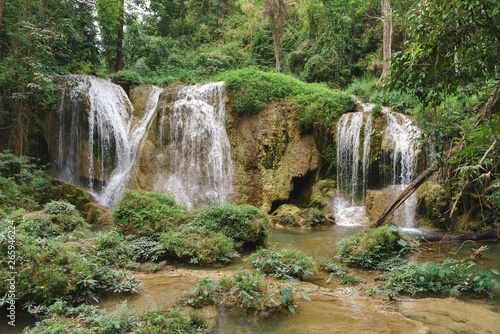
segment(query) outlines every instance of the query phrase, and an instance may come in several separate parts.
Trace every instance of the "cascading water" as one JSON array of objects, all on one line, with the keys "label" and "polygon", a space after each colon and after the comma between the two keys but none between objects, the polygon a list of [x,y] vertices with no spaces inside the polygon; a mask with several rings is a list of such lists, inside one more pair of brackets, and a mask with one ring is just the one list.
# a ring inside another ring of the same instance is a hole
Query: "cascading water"
[{"label": "cascading water", "polygon": [[163,169],[169,171],[161,174],[158,184],[162,185],[162,190],[172,192],[178,201],[189,207],[199,207],[209,200],[213,200],[219,203],[228,202],[232,196],[233,190],[232,180],[233,174],[230,145],[225,126],[225,110],[226,88],[224,82],[213,82],[185,87],[177,93],[177,99],[173,106],[164,108],[160,121],[160,138],[163,145],[162,151],[158,158]]},{"label": "cascading water", "polygon": [[[370,112],[374,105],[370,105],[362,104],[363,108],[363,112],[357,112],[344,114],[340,119],[337,126],[337,195],[333,201],[333,206],[336,213],[336,222],[340,225],[357,225],[365,223],[368,219],[366,215],[364,206],[360,206],[355,204],[356,199],[363,199],[366,193],[367,185],[371,132],[372,117]],[[362,150],[362,160],[360,165],[361,131],[364,123],[364,136]],[[359,180],[359,170],[361,166],[362,172],[362,179],[360,184]],[[345,197],[342,193],[350,197],[350,199]]]},{"label": "cascading water", "polygon": [[121,197],[123,190],[128,183],[130,176],[130,172],[134,164],[138,151],[140,145],[151,124],[151,122],[156,110],[159,96],[162,91],[161,88],[153,86],[151,93],[146,103],[144,116],[130,131],[127,138],[126,150],[119,152],[123,155],[117,155],[117,165],[111,174],[106,186],[98,197],[99,203],[109,206],[118,202]]},{"label": "cascading water", "polygon": [[[79,185],[83,178],[98,202],[107,206],[111,206],[119,200],[123,189],[127,184],[131,169],[137,154],[137,150],[154,114],[160,93],[163,89],[153,86],[146,108],[145,115],[131,131],[133,107],[124,90],[119,86],[114,84],[108,79],[89,76],[81,76],[71,75],[66,78],[62,89],[61,106],[58,111],[59,125],[57,144],[57,176],[64,181]],[[84,112],[81,101],[88,97],[88,133],[82,134],[80,130],[84,121]]]},{"label": "cascading water", "polygon": [[[404,190],[414,179],[416,175],[417,159],[417,149],[413,138],[419,135],[419,131],[407,116],[398,113],[394,113],[388,108],[384,108],[384,114],[386,115],[388,124],[383,141],[383,146],[390,149],[392,153],[392,185],[399,188],[398,192]],[[400,222],[405,222],[404,228],[414,228],[414,220],[416,213],[416,194],[412,194],[394,213],[395,221]]]},{"label": "cascading water", "polygon": [[[363,205],[356,205],[357,200],[364,200],[368,186],[368,180],[370,176],[370,152],[372,129],[372,116],[370,112],[375,105],[371,104],[360,103],[364,111],[345,114],[340,118],[337,128],[337,186],[338,194],[333,200],[332,205],[335,212],[337,225],[353,225],[366,223],[368,219]],[[416,147],[413,137],[419,133],[417,128],[413,125],[409,118],[402,114],[392,112],[389,108],[383,108],[383,113],[387,120],[387,126],[384,132],[382,147],[384,154],[384,161],[392,169],[392,178],[389,183],[400,191],[414,180],[416,168]],[[416,198],[413,194],[395,213],[395,220],[404,227],[412,228],[416,211]]]}]

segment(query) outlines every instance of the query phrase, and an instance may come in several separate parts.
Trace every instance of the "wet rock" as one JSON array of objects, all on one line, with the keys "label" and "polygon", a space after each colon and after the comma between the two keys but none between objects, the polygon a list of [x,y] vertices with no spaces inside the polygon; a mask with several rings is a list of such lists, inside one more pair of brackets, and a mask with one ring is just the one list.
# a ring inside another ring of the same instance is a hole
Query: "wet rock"
[{"label": "wet rock", "polygon": [[440,228],[445,228],[444,223],[444,213],[447,209],[448,203],[446,199],[446,192],[443,186],[437,182],[427,181],[417,190],[418,206],[417,210],[420,216],[420,223],[431,227]]},{"label": "wet rock", "polygon": [[288,204],[282,204],[277,210],[273,212],[272,217],[273,223],[283,226],[296,227],[308,227],[329,226],[335,223],[333,219],[327,217],[320,209],[316,208],[301,209],[294,205]]},{"label": "wet rock", "polygon": [[271,210],[273,202],[289,200],[291,193],[294,189],[294,182],[319,169],[320,156],[313,136],[302,133],[297,122],[293,116],[293,105],[283,102],[281,103],[271,103],[257,114],[248,117],[237,114],[233,109],[228,112],[227,128],[231,144],[232,155],[235,166],[235,202],[240,203],[249,203],[260,208],[265,211]]},{"label": "wet rock", "polygon": [[[366,213],[370,222],[374,222],[380,215],[384,210],[389,203],[399,194],[400,188],[396,186],[390,186],[392,187],[387,187],[380,190],[367,190],[365,201]],[[394,215],[390,215],[386,220],[387,224],[394,224]]]}]

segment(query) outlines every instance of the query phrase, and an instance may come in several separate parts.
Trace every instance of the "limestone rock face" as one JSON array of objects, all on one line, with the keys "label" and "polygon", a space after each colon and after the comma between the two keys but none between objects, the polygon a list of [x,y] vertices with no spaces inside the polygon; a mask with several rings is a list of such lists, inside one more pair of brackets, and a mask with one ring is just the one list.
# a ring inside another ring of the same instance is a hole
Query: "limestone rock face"
[{"label": "limestone rock face", "polygon": [[307,228],[310,227],[329,226],[335,223],[334,219],[327,217],[321,210],[317,208],[313,208],[301,209],[294,205],[288,204],[283,204],[274,211],[272,215],[272,219],[273,223],[281,226],[298,227],[303,227]]},{"label": "limestone rock face", "polygon": [[428,181],[418,188],[417,193],[418,202],[419,204],[417,209],[420,217],[423,224],[430,225],[431,227],[442,228],[444,227],[440,219],[444,217],[444,213],[447,207],[446,193],[444,187],[439,183],[432,181]]},{"label": "limestone rock face", "polygon": [[320,156],[313,136],[301,132],[297,122],[292,115],[292,106],[287,103],[271,103],[257,114],[250,116],[239,115],[234,111],[228,109],[227,124],[228,133],[230,140],[235,172],[234,185],[234,200],[238,203],[249,203],[260,208],[265,211],[270,211],[274,202],[285,201],[289,200],[290,194],[294,189],[294,181],[318,171]]},{"label": "limestone rock face", "polygon": [[[380,215],[386,207],[399,193],[401,187],[395,186],[391,186],[378,190],[367,190],[366,198],[365,199],[366,213],[368,217],[370,222],[374,222]],[[390,215],[386,220],[387,224],[394,224],[394,215]]]}]

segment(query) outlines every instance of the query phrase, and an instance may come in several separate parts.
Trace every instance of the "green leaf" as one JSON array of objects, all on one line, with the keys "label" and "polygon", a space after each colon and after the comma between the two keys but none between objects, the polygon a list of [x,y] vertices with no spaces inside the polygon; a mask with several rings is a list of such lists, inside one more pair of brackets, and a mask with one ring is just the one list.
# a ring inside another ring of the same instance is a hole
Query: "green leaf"
[{"label": "green leaf", "polygon": [[299,293],[301,297],[309,301],[311,301],[310,297],[306,294],[301,292]]},{"label": "green leaf", "polygon": [[500,275],[500,273],[497,269],[493,268],[490,268],[490,270],[493,274],[498,275]]},{"label": "green leaf", "polygon": [[293,306],[294,305],[288,305],[288,308],[292,314],[295,314],[295,310]]}]

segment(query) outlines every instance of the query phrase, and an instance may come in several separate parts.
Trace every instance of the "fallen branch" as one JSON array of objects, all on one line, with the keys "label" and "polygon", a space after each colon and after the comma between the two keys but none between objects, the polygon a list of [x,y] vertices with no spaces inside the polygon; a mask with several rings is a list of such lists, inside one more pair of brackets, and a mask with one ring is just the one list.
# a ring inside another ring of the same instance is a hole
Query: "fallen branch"
[{"label": "fallen branch", "polygon": [[375,223],[368,226],[368,228],[373,228],[381,226],[385,221],[389,215],[390,215],[410,196],[428,179],[426,178],[430,177],[439,167],[433,167],[426,170],[416,179],[409,185],[389,204],[378,218]]},{"label": "fallen branch", "polygon": [[437,242],[435,241],[444,242],[462,241],[469,240],[482,240],[493,239],[498,238],[498,232],[494,229],[485,231],[482,232],[472,233],[452,235],[446,235],[420,236],[415,239],[420,241]]}]

